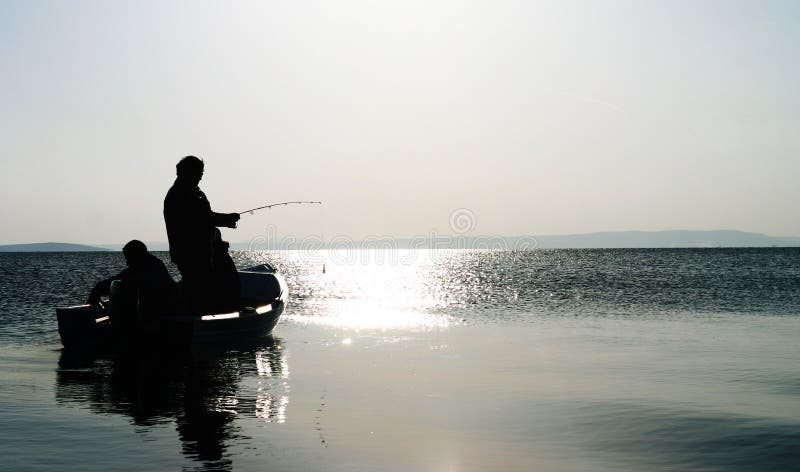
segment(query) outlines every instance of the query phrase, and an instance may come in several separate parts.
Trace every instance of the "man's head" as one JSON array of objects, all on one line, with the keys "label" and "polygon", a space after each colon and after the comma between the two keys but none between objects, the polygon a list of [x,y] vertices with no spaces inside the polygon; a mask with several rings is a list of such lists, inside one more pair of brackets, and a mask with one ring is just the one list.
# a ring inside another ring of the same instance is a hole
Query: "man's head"
[{"label": "man's head", "polygon": [[144,258],[148,254],[146,246],[144,243],[138,240],[130,240],[122,249],[124,256],[129,267],[136,267]]},{"label": "man's head", "polygon": [[179,178],[195,184],[199,183],[202,178],[204,170],[204,163],[200,158],[190,155],[181,159],[176,166],[177,175]]}]

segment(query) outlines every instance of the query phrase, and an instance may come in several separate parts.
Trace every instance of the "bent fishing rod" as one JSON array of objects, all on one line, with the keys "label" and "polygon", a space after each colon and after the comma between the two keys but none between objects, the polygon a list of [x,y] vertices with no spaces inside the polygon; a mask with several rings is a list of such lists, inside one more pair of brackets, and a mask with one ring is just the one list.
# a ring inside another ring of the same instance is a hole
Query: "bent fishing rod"
[{"label": "bent fishing rod", "polygon": [[265,209],[271,208],[276,206],[280,206],[294,204],[322,204],[322,201],[288,201],[286,202],[281,202],[269,204],[248,210],[237,213],[241,214],[239,215],[248,213],[251,214],[255,211]]}]

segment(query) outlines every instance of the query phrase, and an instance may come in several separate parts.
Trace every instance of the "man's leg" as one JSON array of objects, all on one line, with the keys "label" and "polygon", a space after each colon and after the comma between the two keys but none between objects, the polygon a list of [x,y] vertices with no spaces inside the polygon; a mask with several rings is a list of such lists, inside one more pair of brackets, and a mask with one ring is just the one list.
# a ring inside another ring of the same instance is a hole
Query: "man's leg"
[{"label": "man's leg", "polygon": [[182,263],[177,265],[182,277],[181,284],[182,297],[189,312],[194,313],[201,313],[209,310],[211,301],[210,295],[211,291],[211,277],[212,273],[210,264],[186,263]]},{"label": "man's leg", "polygon": [[214,295],[215,299],[215,306],[218,310],[226,312],[231,311],[238,311],[240,308],[240,294],[241,290],[239,276],[234,262],[227,252],[222,254],[218,254],[215,258],[212,274],[213,286],[211,291]]}]

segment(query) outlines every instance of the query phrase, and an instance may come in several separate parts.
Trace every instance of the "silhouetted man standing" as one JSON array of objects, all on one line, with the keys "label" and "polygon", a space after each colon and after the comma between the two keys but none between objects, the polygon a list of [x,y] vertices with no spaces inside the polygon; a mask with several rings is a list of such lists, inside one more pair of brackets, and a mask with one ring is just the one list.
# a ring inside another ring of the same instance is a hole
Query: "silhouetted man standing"
[{"label": "silhouetted man standing", "polygon": [[164,215],[168,236],[171,260],[176,264],[182,276],[182,284],[185,298],[190,311],[207,311],[210,307],[214,289],[212,282],[214,246],[214,231],[216,227],[226,227],[235,228],[240,216],[236,213],[224,214],[213,212],[205,195],[198,186],[203,175],[204,165],[202,160],[194,156],[186,156],[176,165],[177,177],[173,185],[169,190],[164,201]]}]

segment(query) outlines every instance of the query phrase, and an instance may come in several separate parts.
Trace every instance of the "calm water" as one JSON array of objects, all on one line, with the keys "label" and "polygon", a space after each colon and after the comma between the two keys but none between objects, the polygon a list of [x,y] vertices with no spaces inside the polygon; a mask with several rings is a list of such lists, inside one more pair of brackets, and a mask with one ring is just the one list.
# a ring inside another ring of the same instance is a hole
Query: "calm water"
[{"label": "calm water", "polygon": [[291,292],[290,307],[272,337],[254,344],[168,355],[154,352],[134,357],[102,355],[80,356],[61,351],[53,308],[82,302],[94,281],[113,273],[124,264],[120,253],[0,254],[0,469],[21,470],[471,470],[796,470],[800,455],[800,249],[628,250],[550,250],[511,252],[448,251],[317,253],[237,253],[239,267],[269,260],[286,276]]}]

